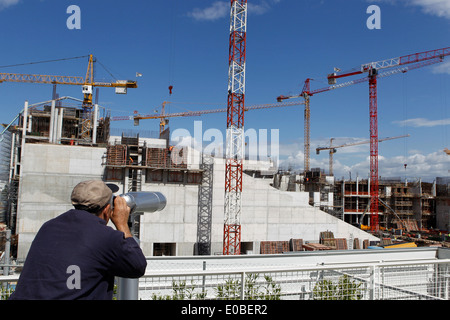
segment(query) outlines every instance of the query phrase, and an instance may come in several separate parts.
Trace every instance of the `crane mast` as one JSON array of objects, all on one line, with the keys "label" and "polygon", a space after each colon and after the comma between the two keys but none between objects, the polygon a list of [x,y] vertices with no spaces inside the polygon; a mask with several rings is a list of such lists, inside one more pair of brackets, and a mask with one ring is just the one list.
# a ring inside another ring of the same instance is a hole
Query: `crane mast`
[{"label": "crane mast", "polygon": [[231,0],[229,54],[228,89],[227,120],[227,136],[225,174],[224,228],[223,249],[223,255],[240,255],[241,227],[240,220],[242,204],[241,203],[243,170],[244,142],[244,116],[245,94],[245,73],[246,51],[247,6],[247,0]]},{"label": "crane mast", "polygon": [[377,69],[371,69],[369,76],[369,103],[370,125],[370,182],[371,180],[370,189],[370,221],[371,231],[378,231],[379,224],[378,211],[379,188],[378,177],[378,122],[377,99]]}]

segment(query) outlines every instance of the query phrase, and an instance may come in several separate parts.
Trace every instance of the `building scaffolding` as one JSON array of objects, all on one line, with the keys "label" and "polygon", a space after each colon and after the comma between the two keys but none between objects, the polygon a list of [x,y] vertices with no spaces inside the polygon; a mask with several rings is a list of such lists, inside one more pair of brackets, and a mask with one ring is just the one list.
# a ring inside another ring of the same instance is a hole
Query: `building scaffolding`
[{"label": "building scaffolding", "polygon": [[211,239],[213,196],[213,184],[214,162],[214,158],[203,154],[201,167],[199,168],[203,170],[202,182],[199,186],[198,201],[197,233],[196,251],[198,255],[211,255]]},{"label": "building scaffolding", "polygon": [[[273,187],[284,191],[303,192],[309,192],[309,204],[316,207],[350,224],[369,229],[370,225],[370,218],[368,214],[371,200],[370,193],[371,183],[370,179],[342,180],[335,180],[325,174],[323,170],[316,168],[302,174],[298,174],[287,172],[281,172],[273,176]],[[437,203],[441,203],[442,211],[446,208],[442,190],[446,186],[442,178],[432,183],[424,182],[419,179],[412,181],[403,181],[399,178],[380,178],[378,187],[379,199],[379,224],[382,229],[402,229],[406,231],[418,231],[436,228],[437,210]]]}]

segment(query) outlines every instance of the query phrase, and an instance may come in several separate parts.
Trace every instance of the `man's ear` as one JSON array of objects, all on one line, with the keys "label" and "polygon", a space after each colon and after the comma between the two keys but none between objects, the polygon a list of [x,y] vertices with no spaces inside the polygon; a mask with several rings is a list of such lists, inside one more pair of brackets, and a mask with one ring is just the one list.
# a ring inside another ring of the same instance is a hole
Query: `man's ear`
[{"label": "man's ear", "polygon": [[100,211],[99,218],[100,218],[104,220],[108,223],[111,217],[112,213],[111,209],[111,205],[109,203]]}]

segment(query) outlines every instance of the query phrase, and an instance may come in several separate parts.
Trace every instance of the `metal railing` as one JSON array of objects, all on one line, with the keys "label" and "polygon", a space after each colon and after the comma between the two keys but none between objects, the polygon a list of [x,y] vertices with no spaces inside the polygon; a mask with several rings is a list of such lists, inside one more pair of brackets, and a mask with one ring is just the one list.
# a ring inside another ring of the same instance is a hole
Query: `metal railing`
[{"label": "metal railing", "polygon": [[[343,264],[282,268],[278,267],[235,270],[193,271],[184,271],[180,270],[147,274],[139,279],[139,299],[146,300],[450,300],[450,259],[437,259],[406,262],[390,262]],[[18,281],[19,275],[0,276],[1,300],[6,299],[14,289],[14,285]]]},{"label": "metal railing", "polygon": [[0,276],[0,300],[7,300],[14,290],[17,282],[19,278],[19,275],[10,275],[6,276]]},{"label": "metal railing", "polygon": [[449,300],[450,292],[450,259],[413,262],[356,264],[313,266],[293,268],[262,268],[250,270],[232,271],[199,271],[195,272],[183,271],[149,274],[142,277],[139,284],[139,298],[145,300],[182,300],[186,299],[193,300]]}]

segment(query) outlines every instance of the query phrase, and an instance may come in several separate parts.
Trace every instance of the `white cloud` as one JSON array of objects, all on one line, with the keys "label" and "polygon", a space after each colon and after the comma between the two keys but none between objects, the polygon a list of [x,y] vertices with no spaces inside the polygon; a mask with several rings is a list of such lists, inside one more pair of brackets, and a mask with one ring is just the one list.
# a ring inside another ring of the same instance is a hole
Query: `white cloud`
[{"label": "white cloud", "polygon": [[0,10],[4,9],[8,7],[19,3],[20,0],[0,0]]},{"label": "white cloud", "polygon": [[262,2],[257,4],[253,3],[248,3],[248,12],[254,14],[258,14],[258,15],[266,13],[270,8],[270,4],[266,1],[260,1]]},{"label": "white cloud", "polygon": [[446,0],[411,0],[411,4],[420,6],[423,10],[425,13],[434,15],[439,17],[443,17],[449,19],[450,19],[450,1]]},{"label": "white cloud", "polygon": [[374,2],[383,3],[396,4],[401,3],[407,6],[417,6],[421,7],[424,13],[448,19],[450,19],[450,1],[446,0],[365,0],[370,3]]},{"label": "white cloud", "polygon": [[399,121],[394,121],[392,122],[401,126],[420,127],[432,127],[446,125],[450,125],[450,118],[444,119],[434,120],[430,120],[423,118],[412,118],[414,119],[410,119]]},{"label": "white cloud", "polygon": [[450,60],[443,62],[438,64],[438,65],[433,66],[432,71],[435,74],[450,74]]},{"label": "white cloud", "polygon": [[[450,156],[441,150],[427,154],[423,154],[418,150],[409,150],[408,155],[402,156],[386,157],[380,154],[378,158],[379,176],[383,177],[418,178],[429,181],[436,178],[450,175]],[[367,149],[361,152],[361,149],[357,150],[351,158],[344,156],[338,156],[355,147],[341,148],[334,156],[333,167],[334,176],[340,179],[344,176],[347,180],[351,174],[352,179],[357,176],[367,178],[369,174],[370,158]],[[280,162],[279,168],[283,170],[291,169],[290,170],[299,172],[303,171],[304,165],[304,159],[303,146],[299,143],[292,143],[291,145],[280,145],[280,153],[283,159]],[[329,172],[329,165],[328,156],[316,157],[315,150],[311,153],[310,162],[310,168],[320,168],[327,173]],[[367,148],[367,145],[362,145],[358,148]],[[291,152],[295,147],[296,152]],[[359,153],[363,157],[358,157]]]},{"label": "white cloud", "polygon": [[[228,17],[230,13],[230,1],[215,1],[208,7],[202,9],[198,8],[193,9],[188,15],[196,20],[201,21],[214,21],[223,18]],[[249,14],[255,14],[260,15],[265,13],[271,9],[272,5],[278,4],[282,0],[261,0],[257,3],[251,2],[248,3],[248,10]]]},{"label": "white cloud", "polygon": [[[379,160],[379,171],[381,176],[389,177],[390,176],[401,176],[416,177],[430,180],[435,178],[449,175],[450,163],[450,156],[449,156],[441,150],[425,155],[418,153],[407,156],[408,157],[399,156],[387,159]],[[403,165],[406,164],[406,169]]]},{"label": "white cloud", "polygon": [[217,1],[211,4],[213,5],[203,9],[196,8],[191,12],[187,14],[196,20],[213,21],[225,17],[229,14],[230,10],[230,6],[228,1]]}]

